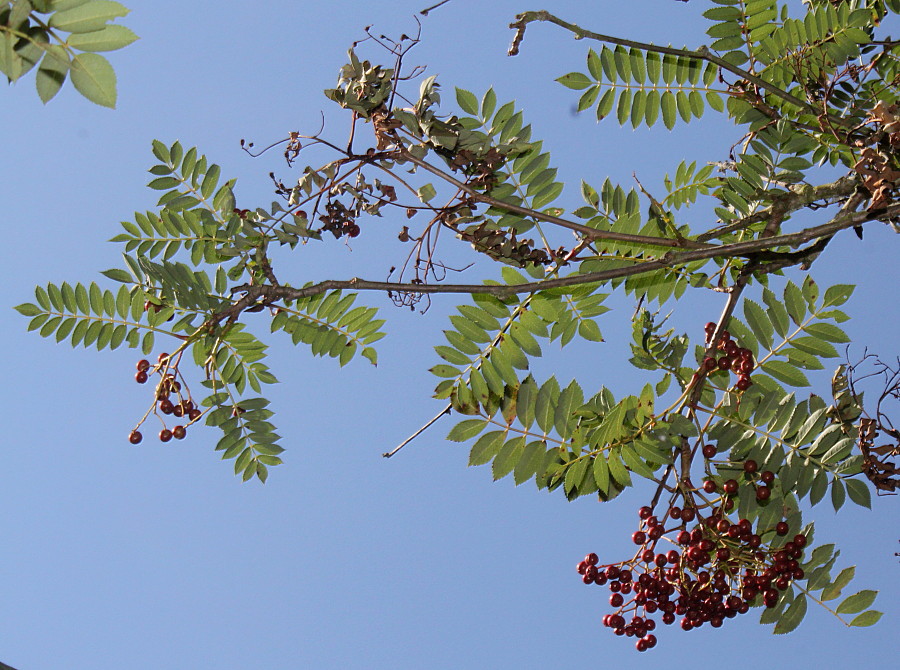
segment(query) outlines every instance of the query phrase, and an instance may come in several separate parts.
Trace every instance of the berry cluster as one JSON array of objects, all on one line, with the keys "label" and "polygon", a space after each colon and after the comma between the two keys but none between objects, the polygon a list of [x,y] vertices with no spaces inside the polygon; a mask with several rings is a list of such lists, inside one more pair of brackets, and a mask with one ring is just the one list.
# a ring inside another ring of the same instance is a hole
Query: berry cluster
[{"label": "berry cluster", "polygon": [[[647,505],[639,510],[640,528],[631,536],[638,549],[633,559],[601,566],[597,554],[589,553],[577,567],[583,583],[609,587],[609,603],[617,611],[603,616],[603,624],[619,636],[636,637],[638,652],[650,649],[657,644],[655,615],[660,615],[662,624],[671,625],[681,616],[680,627],[686,631],[708,624],[715,629],[721,627],[725,620],[747,612],[752,605],[760,602],[767,607],[775,607],[780,594],[795,580],[805,576],[799,563],[808,538],[799,533],[781,547],[763,545],[762,532],[747,519],[730,520],[727,513],[735,505],[730,498],[739,488],[735,479],[724,483],[725,493],[707,517],[686,497],[684,509],[673,504],[661,521]],[[789,523],[780,520],[773,530],[780,539],[789,533]],[[718,487],[711,479],[701,487],[707,493],[714,493]],[[673,545],[668,551],[658,545],[662,539]],[[773,473],[766,471],[759,475],[767,477]]]},{"label": "berry cluster", "polygon": [[[748,349],[740,347],[731,337],[729,331],[723,331],[715,347],[724,353],[718,358],[706,357],[703,362],[703,368],[708,373],[718,370],[726,371],[730,370],[736,373],[738,377],[735,387],[742,391],[747,390],[752,384],[750,374],[755,366],[752,352]],[[710,322],[705,325],[706,342],[708,346],[716,328],[716,323]]]},{"label": "berry cluster", "polygon": [[[155,366],[145,359],[139,360],[136,365],[137,370],[135,381],[140,384],[147,383],[150,373],[159,375],[152,411],[163,421],[163,428],[158,435],[161,442],[169,442],[172,438],[183,439],[186,435],[186,427],[199,419],[203,412],[195,405],[185,384],[177,380],[180,375],[176,362],[172,362],[168,353],[160,353]],[[149,409],[146,415],[128,437],[131,444],[139,444],[144,437],[139,429],[150,413]],[[159,414],[189,419],[185,425],[176,425],[170,429]]]},{"label": "berry cluster", "polygon": [[[774,473],[768,470],[759,472],[759,467],[756,461],[748,458],[743,464],[745,478],[755,486],[755,495],[758,502],[764,503],[771,498],[771,486],[775,478]],[[736,479],[729,479],[722,483],[722,491],[729,496],[735,495],[738,491],[740,484]],[[711,479],[704,481],[702,488],[708,494],[717,493],[719,486],[716,481]],[[705,458],[712,459],[718,451],[715,446],[708,444],[703,447],[702,453]],[[725,499],[726,511],[730,511],[733,506],[731,499]]]}]

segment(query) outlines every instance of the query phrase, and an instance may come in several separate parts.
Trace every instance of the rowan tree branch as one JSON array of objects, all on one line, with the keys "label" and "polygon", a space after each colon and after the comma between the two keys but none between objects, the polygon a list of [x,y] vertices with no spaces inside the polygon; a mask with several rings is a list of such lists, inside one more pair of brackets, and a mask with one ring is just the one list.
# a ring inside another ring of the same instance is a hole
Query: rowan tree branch
[{"label": "rowan tree branch", "polygon": [[[775,85],[715,55],[705,46],[701,46],[695,51],[663,46],[604,35],[587,30],[575,24],[567,22],[544,10],[523,12],[516,16],[516,21],[509,26],[517,31],[507,54],[511,56],[517,55],[528,24],[537,21],[553,23],[573,33],[577,39],[587,39],[664,54],[698,59],[716,64],[722,69],[730,72],[777,96],[783,100],[816,116],[823,114],[825,110],[819,109]],[[838,125],[847,125],[843,119],[828,115],[829,120]]]},{"label": "rowan tree branch", "polygon": [[590,239],[604,239],[658,247],[681,248],[711,248],[708,244],[686,240],[680,240],[599,230],[588,226],[499,200],[479,192],[442,170],[415,156],[403,147],[399,150],[402,158],[431,173],[463,191],[471,198],[494,207],[556,225],[579,233]]},{"label": "rowan tree branch", "polygon": [[211,317],[209,323],[219,323],[224,320],[234,321],[243,310],[255,305],[273,305],[280,300],[288,302],[339,289],[344,289],[423,294],[487,294],[502,298],[520,294],[592,283],[625,277],[705,259],[743,257],[752,259],[765,251],[764,260],[790,265],[806,261],[810,255],[821,252],[820,245],[815,244],[808,248],[792,252],[778,252],[772,250],[782,247],[796,248],[805,243],[830,237],[842,230],[862,225],[869,221],[900,216],[900,204],[894,204],[875,213],[844,211],[838,212],[830,222],[793,233],[681,252],[669,251],[659,258],[649,260],[635,259],[636,265],[514,285],[498,284],[427,284],[372,281],[359,278],[344,280],[325,280],[312,285],[298,288],[282,285],[242,285],[232,289],[232,294],[245,294],[229,308]]}]

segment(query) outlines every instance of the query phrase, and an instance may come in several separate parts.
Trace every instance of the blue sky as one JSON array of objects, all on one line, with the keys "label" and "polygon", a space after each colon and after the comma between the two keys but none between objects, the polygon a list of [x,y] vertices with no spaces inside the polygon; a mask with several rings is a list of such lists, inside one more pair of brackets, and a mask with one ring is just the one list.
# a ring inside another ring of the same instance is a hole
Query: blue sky
[{"label": "blue sky", "polygon": [[[114,112],[88,104],[68,86],[45,108],[36,97],[31,76],[3,92],[0,196],[6,207],[2,259],[6,280],[0,330],[6,355],[2,491],[4,548],[0,562],[0,660],[22,670],[90,669],[529,668],[575,666],[650,667],[716,662],[735,668],[868,665],[896,655],[900,566],[893,498],[875,498],[874,513],[849,505],[837,515],[824,503],[816,509],[817,541],[841,544],[840,566],[857,565],[857,588],[881,588],[882,623],[872,629],[850,630],[815,606],[798,632],[777,638],[750,613],[717,630],[663,631],[658,648],[644,655],[601,628],[605,592],[581,584],[573,567],[588,550],[612,561],[628,552],[638,507],[649,497],[648,488],[632,489],[608,507],[586,498],[573,503],[506,480],[493,484],[487,468],[467,469],[467,447],[443,440],[452,423],[444,420],[389,461],[380,456],[433,416],[442,405],[432,399],[434,350],[456,298],[440,296],[426,315],[394,308],[383,295],[363,296],[389,320],[377,370],[360,359],[343,368],[273,338],[270,364],[282,383],[269,390],[286,453],[266,485],[241,483],[213,451],[214,430],[195,431],[184,443],[128,445],[127,432],[145,408],[145,394],[132,382],[137,351],[73,350],[25,332],[26,321],[10,308],[31,298],[35,283],[103,280],[98,271],[120,264],[119,246],[105,243],[134,212],[152,208],[157,197],[145,187],[152,139],[195,145],[238,181],[237,200],[243,208],[271,203],[270,170],[290,179],[278,152],[253,160],[238,149],[241,137],[265,145],[292,130],[314,130],[324,109],[329,133],[344,138],[344,120],[320,92],[334,84],[348,47],[367,25],[391,35],[414,30],[413,14],[429,2],[240,3],[159,1],[137,5],[124,21],[142,40],[110,57],[119,77],[119,103]],[[531,26],[519,57],[506,58],[512,16],[529,7],[505,0],[489,3],[454,0],[424,20],[423,42],[409,58],[438,75],[451,102],[453,85],[480,93],[493,84],[501,101],[517,98],[566,180],[630,182],[632,171],[656,186],[681,158],[719,160],[737,137],[715,117],[667,133],[660,127],[635,131],[571,114],[576,97],[551,80],[583,65],[587,46],[548,26]],[[862,242],[845,235],[812,270],[819,283],[859,282],[845,330],[858,342],[890,359],[896,351],[897,312],[884,302],[884,285],[895,285],[894,232],[871,227]],[[678,45],[704,42],[703,2],[639,0],[629,3],[546,2],[544,8],[599,32]],[[624,394],[644,384],[626,362],[631,302],[615,299],[600,324],[608,343],[548,349],[535,374],[577,375],[586,389],[607,385]],[[352,245],[312,245],[285,259],[281,273],[293,282],[358,275],[379,280],[406,253],[394,241],[399,222],[387,221]],[[721,310],[717,300],[700,296],[676,316],[678,327],[697,331]],[[824,395],[831,372],[823,372],[816,388]]]}]

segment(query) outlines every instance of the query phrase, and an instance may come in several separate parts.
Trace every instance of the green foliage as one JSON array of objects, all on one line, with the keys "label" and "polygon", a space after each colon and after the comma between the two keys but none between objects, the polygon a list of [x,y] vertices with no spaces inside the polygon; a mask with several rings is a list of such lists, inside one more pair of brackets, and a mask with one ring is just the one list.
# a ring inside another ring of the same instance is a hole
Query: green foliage
[{"label": "green foliage", "polygon": [[56,95],[68,76],[78,92],[94,103],[111,108],[116,104],[116,76],[107,59],[97,53],[121,49],[138,39],[130,29],[110,22],[127,15],[129,11],[120,3],[109,0],[9,0],[0,3],[0,70],[12,84],[37,66],[35,82],[40,99],[45,103]]},{"label": "green foliage", "polygon": [[[42,336],[101,349],[128,345],[150,355],[159,336],[175,340],[148,371],[159,376],[149,415],[175,392],[192,425],[201,418],[223,433],[215,447],[243,479],[265,479],[283,451],[262,386],[277,382],[266,361],[266,343],[247,327],[254,318],[269,318],[269,328],[344,366],[359,354],[373,364],[385,321],[348,291],[381,290],[398,306],[414,308],[439,293],[469,294],[452,315],[436,351],[434,396],[458,417],[446,439],[468,445],[470,466],[490,466],[491,475],[574,499],[590,495],[607,502],[632,485],[653,492],[652,501],[691,511],[717,551],[699,550],[734,583],[766,567],[780,551],[793,551],[799,563],[773,595],[747,594],[747,607],[765,605],[760,618],[781,635],[797,629],[812,602],[838,600],[855,575],[855,566],[831,576],[839,553],[833,544],[812,545],[814,525],[802,519],[827,498],[835,512],[849,502],[870,509],[873,489],[893,492],[900,483],[878,468],[873,433],[891,431],[880,403],[900,392],[890,384],[874,409],[856,388],[850,362],[838,366],[831,383],[832,403],[817,392],[850,338],[842,328],[853,285],[818,286],[809,271],[834,237],[876,222],[896,227],[900,214],[900,112],[896,92],[900,47],[876,39],[880,18],[899,4],[811,1],[798,19],[778,0],[714,0],[707,10],[709,46],[679,49],[598,35],[540,11],[517,16],[514,54],[530,21],[548,21],[601,45],[587,51],[586,72],[569,72],[556,81],[581,94],[576,107],[636,128],[700,120],[708,107],[736,125],[735,138],[720,162],[701,165],[687,156],[664,178],[661,192],[581,179],[579,203],[573,203],[545,147],[514,102],[456,87],[453,110],[444,105],[437,77],[425,77],[412,92],[399,64],[386,68],[351,52],[336,87],[324,92],[348,117],[350,143],[292,132],[284,141],[286,164],[297,171],[290,186],[272,175],[279,202],[249,210],[237,207],[232,181],[195,149],[154,142],[151,190],[160,192],[155,211],[137,212],[113,241],[124,245],[124,266],[103,272],[119,289],[68,283],[36,288],[35,301],[16,308]],[[77,89],[101,105],[114,103],[114,77],[97,52],[124,46],[130,34],[109,22],[125,9],[104,0],[8,3],[3,19],[20,41],[1,66],[12,80],[37,64],[41,98],[50,99],[69,72]],[[372,221],[401,212],[406,219],[398,238],[408,249],[397,280],[376,282],[356,278],[286,283],[270,250],[360,238]],[[627,394],[596,365],[574,380],[534,371],[533,360],[576,341],[599,352],[606,299],[616,290],[633,299],[630,351],[638,393]],[[445,231],[476,251],[480,283],[448,284],[437,256],[439,232]],[[668,315],[693,308],[700,294],[722,297],[723,311],[704,331],[676,332]],[[862,590],[831,608],[850,627],[877,623],[873,590]],[[730,518],[751,523],[760,551],[746,553],[715,524]],[[309,146],[330,151],[334,158],[322,165],[293,166]],[[191,408],[185,368],[191,367],[208,395]],[[44,29],[28,23],[34,13],[52,13]],[[65,43],[49,44],[57,28],[73,33]],[[687,210],[702,208],[701,223],[688,224]],[[683,574],[707,563],[684,560]],[[783,523],[804,539],[776,530]],[[832,182],[835,165],[845,174]]]}]

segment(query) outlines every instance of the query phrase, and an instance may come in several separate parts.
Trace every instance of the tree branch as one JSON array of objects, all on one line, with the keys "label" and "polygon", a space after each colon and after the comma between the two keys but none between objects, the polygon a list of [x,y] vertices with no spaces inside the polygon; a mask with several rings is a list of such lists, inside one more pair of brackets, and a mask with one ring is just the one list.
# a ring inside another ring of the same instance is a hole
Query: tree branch
[{"label": "tree branch", "polygon": [[[517,15],[516,21],[509,25],[517,31],[507,54],[511,56],[517,55],[528,23],[537,21],[553,23],[573,33],[577,39],[588,39],[653,52],[702,60],[713,63],[721,68],[730,72],[777,96],[783,100],[816,116],[822,114],[824,110],[818,109],[807,102],[710,52],[707,46],[701,46],[698,50],[694,51],[639,42],[595,33],[563,20],[544,10],[530,11]],[[845,120],[827,115],[832,122],[839,125],[846,125]]]},{"label": "tree branch", "polygon": [[489,294],[503,299],[513,295],[598,282],[640,274],[703,259],[742,257],[753,258],[761,252],[769,252],[764,259],[785,262],[793,260],[795,264],[806,260],[811,251],[820,251],[815,246],[795,252],[770,252],[774,247],[797,247],[807,242],[833,236],[839,231],[861,225],[867,221],[900,216],[900,203],[880,210],[876,216],[869,212],[840,211],[830,222],[793,233],[675,253],[671,251],[656,259],[644,261],[636,258],[637,265],[514,285],[494,284],[441,284],[435,285],[373,281],[357,278],[346,280],[326,280],[306,287],[294,288],[289,286],[245,285],[235,287],[230,292],[246,294],[228,309],[213,316],[209,323],[218,323],[226,319],[233,322],[242,311],[256,304],[271,305],[278,301],[292,301],[339,289],[366,290],[428,294]]},{"label": "tree branch", "polygon": [[676,240],[649,236],[629,234],[600,230],[537,211],[505,202],[479,192],[440,169],[415,156],[403,147],[399,151],[402,158],[430,172],[463,191],[471,198],[494,207],[524,216],[533,218],[575,231],[590,239],[602,239],[669,248],[710,248],[708,244],[686,240]]}]

